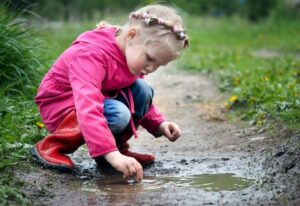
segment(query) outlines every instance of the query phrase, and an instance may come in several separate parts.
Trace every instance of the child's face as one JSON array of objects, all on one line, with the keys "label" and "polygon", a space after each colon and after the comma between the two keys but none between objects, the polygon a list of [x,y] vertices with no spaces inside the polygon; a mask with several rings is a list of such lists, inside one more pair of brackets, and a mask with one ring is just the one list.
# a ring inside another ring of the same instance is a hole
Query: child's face
[{"label": "child's face", "polygon": [[165,44],[156,42],[146,44],[142,42],[137,39],[133,39],[126,47],[125,54],[127,62],[127,65],[130,71],[133,75],[146,75],[153,72],[160,66],[165,65],[174,59],[173,53],[169,47]]}]

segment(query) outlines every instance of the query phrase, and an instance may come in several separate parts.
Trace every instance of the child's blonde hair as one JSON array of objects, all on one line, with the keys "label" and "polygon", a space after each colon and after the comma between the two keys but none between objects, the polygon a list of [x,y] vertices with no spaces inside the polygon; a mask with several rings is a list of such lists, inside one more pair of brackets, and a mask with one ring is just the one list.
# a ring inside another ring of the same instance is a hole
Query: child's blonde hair
[{"label": "child's blonde hair", "polygon": [[[131,13],[129,17],[129,21],[120,29],[125,32],[133,26],[140,26],[140,36],[142,41],[146,44],[154,42],[159,42],[163,44],[163,46],[167,46],[173,51],[173,55],[175,58],[181,55],[182,51],[189,45],[188,37],[185,32],[182,19],[173,8],[167,6],[161,5],[149,5]],[[101,21],[97,26],[98,28],[114,26],[104,21]]]}]

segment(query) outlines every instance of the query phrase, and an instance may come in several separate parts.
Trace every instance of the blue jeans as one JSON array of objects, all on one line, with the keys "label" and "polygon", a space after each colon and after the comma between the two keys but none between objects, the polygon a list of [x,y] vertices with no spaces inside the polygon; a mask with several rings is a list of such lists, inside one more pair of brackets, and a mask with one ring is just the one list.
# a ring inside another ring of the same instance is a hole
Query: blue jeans
[{"label": "blue jeans", "polygon": [[[129,100],[127,88],[123,90],[127,97],[126,101],[124,96],[120,94],[115,98],[109,98],[104,101],[104,115],[108,121],[108,125],[110,129],[115,137],[120,135],[128,127],[131,116],[128,103],[127,101]],[[132,119],[136,122],[139,121],[149,110],[150,106],[151,106],[154,93],[153,89],[145,82],[145,80],[139,78],[130,87],[131,92],[133,97],[135,109],[135,113]]]}]

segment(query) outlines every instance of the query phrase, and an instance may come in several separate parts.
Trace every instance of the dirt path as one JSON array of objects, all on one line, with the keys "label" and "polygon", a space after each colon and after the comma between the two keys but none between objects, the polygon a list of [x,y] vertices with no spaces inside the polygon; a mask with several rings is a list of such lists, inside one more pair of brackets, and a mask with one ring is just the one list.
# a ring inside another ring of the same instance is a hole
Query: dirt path
[{"label": "dirt path", "polygon": [[145,168],[145,180],[141,183],[126,182],[120,178],[120,175],[110,170],[99,169],[87,155],[86,147],[82,148],[72,156],[79,166],[74,174],[67,174],[34,166],[28,171],[18,171],[17,176],[26,182],[24,191],[36,205],[191,205],[231,205],[286,204],[295,205],[300,202],[299,173],[299,149],[285,150],[280,147],[288,144],[299,143],[299,136],[294,135],[288,140],[284,141],[279,138],[275,138],[273,134],[262,128],[248,127],[238,122],[232,123],[225,119],[222,97],[213,81],[203,75],[187,73],[169,68],[163,68],[147,78],[156,91],[156,103],[168,119],[178,123],[182,130],[182,138],[173,143],[164,138],[154,139],[142,129],[138,130],[140,138],[129,140],[133,150],[154,152],[157,157],[156,163]]}]

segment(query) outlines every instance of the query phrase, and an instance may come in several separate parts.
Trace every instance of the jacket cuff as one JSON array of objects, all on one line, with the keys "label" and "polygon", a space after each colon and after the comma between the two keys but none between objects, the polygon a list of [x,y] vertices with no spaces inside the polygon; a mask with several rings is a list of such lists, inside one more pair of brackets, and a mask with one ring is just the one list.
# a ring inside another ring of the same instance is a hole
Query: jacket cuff
[{"label": "jacket cuff", "polygon": [[142,126],[150,133],[155,137],[159,137],[163,135],[158,131],[158,129],[161,123],[163,123],[165,120],[165,118],[162,118],[161,116],[161,118],[150,121],[146,119],[142,119],[140,122],[141,127]]},{"label": "jacket cuff", "polygon": [[100,150],[94,151],[90,151],[90,154],[92,158],[96,158],[102,156],[106,154],[114,151],[118,151],[118,148],[115,146],[114,146]]}]

